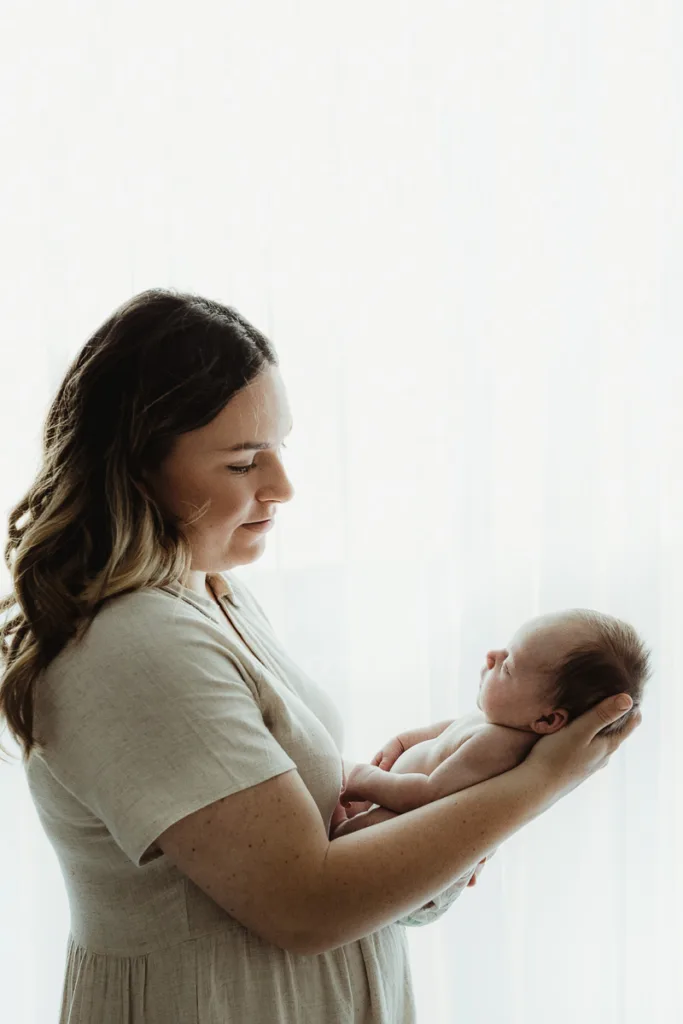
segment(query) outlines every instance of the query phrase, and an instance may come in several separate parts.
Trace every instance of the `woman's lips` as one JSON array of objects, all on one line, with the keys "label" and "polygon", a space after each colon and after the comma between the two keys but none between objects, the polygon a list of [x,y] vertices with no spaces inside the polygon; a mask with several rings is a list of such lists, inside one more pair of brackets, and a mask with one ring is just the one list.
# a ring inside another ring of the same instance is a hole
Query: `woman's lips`
[{"label": "woman's lips", "polygon": [[273,520],[269,519],[264,521],[246,524],[242,524],[242,528],[248,529],[253,532],[262,533],[269,531],[273,525]]}]

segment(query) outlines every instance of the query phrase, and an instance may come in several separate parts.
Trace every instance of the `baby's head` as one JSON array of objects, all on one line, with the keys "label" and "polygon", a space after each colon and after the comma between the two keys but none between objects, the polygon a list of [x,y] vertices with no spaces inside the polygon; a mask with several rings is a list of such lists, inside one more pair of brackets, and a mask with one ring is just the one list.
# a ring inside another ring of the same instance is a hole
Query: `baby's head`
[{"label": "baby's head", "polygon": [[491,722],[541,734],[553,733],[607,697],[627,692],[633,700],[633,709],[603,732],[615,733],[623,729],[641,702],[643,688],[650,674],[649,653],[633,628],[625,622],[591,610],[574,609],[533,619],[519,629],[506,649],[489,651],[482,671],[477,704]]}]

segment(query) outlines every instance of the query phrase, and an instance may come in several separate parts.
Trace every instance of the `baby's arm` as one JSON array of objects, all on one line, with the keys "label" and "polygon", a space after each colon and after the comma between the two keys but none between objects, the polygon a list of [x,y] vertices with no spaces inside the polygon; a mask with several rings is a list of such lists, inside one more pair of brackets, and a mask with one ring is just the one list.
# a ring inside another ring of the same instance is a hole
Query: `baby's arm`
[{"label": "baby's arm", "polygon": [[382,807],[398,813],[413,809],[430,801],[427,788],[430,776],[418,773],[402,773],[386,771],[372,765],[357,764],[349,774],[341,800],[344,805],[359,800],[371,800]]},{"label": "baby's arm", "polygon": [[428,780],[432,800],[461,791],[512,769],[522,762],[540,736],[536,734],[488,723],[477,731],[431,773]]},{"label": "baby's arm", "polygon": [[393,811],[403,813],[442,797],[462,790],[516,767],[525,757],[538,738],[536,735],[500,726],[487,724],[480,729],[439,765],[431,774],[387,772],[370,765],[356,765],[349,775],[342,799],[343,804],[355,800],[369,800]]}]

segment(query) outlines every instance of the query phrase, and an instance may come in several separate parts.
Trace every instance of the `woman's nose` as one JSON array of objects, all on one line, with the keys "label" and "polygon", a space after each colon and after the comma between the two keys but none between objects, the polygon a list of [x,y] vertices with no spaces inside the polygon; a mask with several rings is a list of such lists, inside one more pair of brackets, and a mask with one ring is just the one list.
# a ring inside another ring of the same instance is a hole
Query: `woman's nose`
[{"label": "woman's nose", "polygon": [[[280,503],[285,503],[291,500],[295,494],[295,490],[284,466],[280,462],[273,471],[268,482],[261,487],[261,492],[258,497],[264,504],[268,500],[274,501]],[[269,498],[265,498],[263,492],[267,492]]]},{"label": "woman's nose", "polygon": [[273,488],[276,495],[276,500],[281,503],[285,503],[291,501],[295,494],[295,490],[287,473],[283,470],[277,484]]}]

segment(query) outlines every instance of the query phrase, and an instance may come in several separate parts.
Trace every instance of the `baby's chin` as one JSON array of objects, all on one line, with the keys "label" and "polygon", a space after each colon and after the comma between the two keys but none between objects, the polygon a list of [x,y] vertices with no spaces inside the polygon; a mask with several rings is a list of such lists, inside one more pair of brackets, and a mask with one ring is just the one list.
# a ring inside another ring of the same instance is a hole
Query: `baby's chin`
[{"label": "baby's chin", "polygon": [[493,713],[489,713],[477,700],[477,705],[484,719],[488,724],[507,725],[508,723],[502,720],[501,717]]}]

